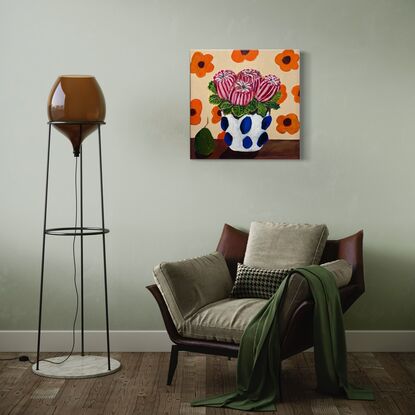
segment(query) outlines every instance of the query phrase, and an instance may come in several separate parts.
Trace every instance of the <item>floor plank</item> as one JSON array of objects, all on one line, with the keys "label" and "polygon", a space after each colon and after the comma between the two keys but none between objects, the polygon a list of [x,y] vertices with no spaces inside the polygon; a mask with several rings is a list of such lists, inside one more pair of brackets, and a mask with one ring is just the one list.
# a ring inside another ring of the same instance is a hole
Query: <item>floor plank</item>
[{"label": "floor plank", "polygon": [[[112,375],[93,379],[77,380],[50,379],[39,377],[32,373],[31,366],[25,362],[11,361],[0,361],[0,415],[38,415],[111,415],[232,415],[248,413],[222,408],[191,407],[192,400],[233,391],[236,386],[237,359],[229,360],[225,357],[200,355],[183,352],[179,354],[177,370],[171,386],[166,385],[167,372],[169,363],[169,353],[130,353],[114,354],[122,363],[122,370]],[[415,415],[415,353],[348,353],[349,381],[358,386],[368,386],[372,388],[376,397],[375,401],[351,401],[337,397],[324,396],[316,391],[316,379],[314,371],[314,357],[312,353],[302,353],[283,362],[282,375],[283,401],[277,405],[277,415]],[[0,354],[0,359],[11,355]]]},{"label": "floor plank", "polygon": [[[123,370],[120,370],[113,378],[113,382],[110,389],[108,398],[105,403],[104,412],[106,414],[112,414],[123,415],[129,413],[129,403],[130,399],[134,399],[130,392],[130,386],[134,381],[137,376],[138,376],[143,354],[125,353],[120,363],[123,365]],[[89,403],[87,407],[91,407]]]}]

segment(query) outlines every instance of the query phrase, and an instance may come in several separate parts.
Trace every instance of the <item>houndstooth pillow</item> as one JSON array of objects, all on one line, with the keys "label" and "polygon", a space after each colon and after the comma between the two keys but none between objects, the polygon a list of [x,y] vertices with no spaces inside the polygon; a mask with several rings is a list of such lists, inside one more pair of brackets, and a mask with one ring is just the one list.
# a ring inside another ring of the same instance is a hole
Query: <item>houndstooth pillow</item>
[{"label": "houndstooth pillow", "polygon": [[282,282],[289,274],[292,269],[278,269],[276,270],[257,268],[238,263],[236,280],[232,289],[230,296],[236,298],[261,298],[268,299],[272,297]]}]

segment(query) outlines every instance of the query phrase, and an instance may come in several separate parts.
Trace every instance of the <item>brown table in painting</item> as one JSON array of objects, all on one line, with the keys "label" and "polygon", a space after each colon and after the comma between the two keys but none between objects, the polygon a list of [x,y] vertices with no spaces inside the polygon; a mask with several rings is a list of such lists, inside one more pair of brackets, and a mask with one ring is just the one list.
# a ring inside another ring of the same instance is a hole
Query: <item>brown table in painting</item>
[{"label": "brown table in painting", "polygon": [[299,150],[300,140],[270,140],[264,145],[260,151],[256,152],[249,152],[243,153],[230,150],[224,141],[219,139],[215,140],[215,148],[213,152],[210,156],[201,156],[195,153],[194,144],[194,138],[190,138],[190,158],[193,159],[299,159],[300,149]]}]

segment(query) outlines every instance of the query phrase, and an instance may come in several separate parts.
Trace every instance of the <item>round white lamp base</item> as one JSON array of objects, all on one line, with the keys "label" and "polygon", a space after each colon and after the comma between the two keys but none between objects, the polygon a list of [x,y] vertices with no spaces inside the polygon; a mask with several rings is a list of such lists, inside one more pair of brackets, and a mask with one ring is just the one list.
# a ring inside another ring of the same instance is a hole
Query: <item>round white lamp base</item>
[{"label": "round white lamp base", "polygon": [[54,357],[46,359],[54,363],[43,361],[39,361],[39,370],[36,370],[36,362],[32,367],[32,371],[37,375],[45,377],[54,378],[75,379],[90,378],[104,376],[111,374],[119,370],[121,366],[120,362],[114,359],[110,358],[110,370],[108,370],[108,357],[85,355],[86,356],[76,355],[72,355],[63,364],[55,364],[64,360],[67,356]]}]

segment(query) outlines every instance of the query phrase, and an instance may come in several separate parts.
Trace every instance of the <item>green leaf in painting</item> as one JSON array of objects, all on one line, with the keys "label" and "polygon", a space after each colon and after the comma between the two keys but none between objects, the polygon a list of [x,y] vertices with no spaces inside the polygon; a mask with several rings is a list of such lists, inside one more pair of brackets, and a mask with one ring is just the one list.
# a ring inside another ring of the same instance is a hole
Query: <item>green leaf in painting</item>
[{"label": "green leaf in painting", "polygon": [[229,115],[231,113],[232,107],[228,108],[222,110],[225,115]]},{"label": "green leaf in painting", "polygon": [[215,85],[213,81],[210,81],[208,85],[208,89],[214,94],[217,94],[217,90]]},{"label": "green leaf in painting", "polygon": [[267,106],[263,103],[262,102],[258,102],[257,112],[260,116],[265,117],[268,111],[268,110]]},{"label": "green leaf in painting", "polygon": [[234,104],[232,104],[228,101],[227,100],[223,100],[221,104],[219,104],[219,108],[222,110],[231,109],[233,105]]},{"label": "green leaf in painting", "polygon": [[247,112],[248,113],[253,113],[257,110],[258,102],[255,98],[246,106]]},{"label": "green leaf in painting", "polygon": [[223,101],[218,95],[214,94],[209,97],[209,102],[214,105],[220,105],[222,102]]},{"label": "green leaf in painting", "polygon": [[281,96],[281,91],[277,91],[279,92],[276,92],[270,100],[271,101],[272,101],[276,103],[277,103]]},{"label": "green leaf in painting", "polygon": [[265,104],[269,109],[273,109],[278,110],[280,108],[279,104],[275,103],[277,102],[271,101],[266,102]]},{"label": "green leaf in painting", "polygon": [[195,139],[195,150],[197,154],[204,156],[208,156],[214,151],[215,145],[215,140],[212,135],[209,129],[205,127],[206,128],[203,128],[196,134]]},{"label": "green leaf in painting", "polygon": [[246,109],[242,106],[238,105],[234,105],[232,108],[232,114],[236,117],[238,118],[244,115],[244,110]]},{"label": "green leaf in painting", "polygon": [[243,106],[244,110],[243,115],[246,115],[251,113],[251,112],[248,107],[249,106],[245,106],[244,108]]}]

